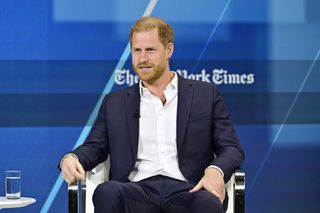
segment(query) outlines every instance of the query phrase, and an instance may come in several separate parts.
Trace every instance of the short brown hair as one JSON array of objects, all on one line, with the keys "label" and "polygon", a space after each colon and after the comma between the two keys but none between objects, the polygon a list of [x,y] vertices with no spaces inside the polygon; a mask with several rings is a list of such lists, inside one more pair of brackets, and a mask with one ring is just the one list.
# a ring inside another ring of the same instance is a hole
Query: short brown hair
[{"label": "short brown hair", "polygon": [[129,38],[130,38],[130,45],[132,45],[132,41],[133,33],[136,32],[140,32],[149,30],[154,29],[158,29],[158,36],[161,43],[166,47],[168,43],[172,42],[173,44],[174,36],[174,32],[171,26],[166,22],[158,17],[147,16],[139,19],[132,25]]}]

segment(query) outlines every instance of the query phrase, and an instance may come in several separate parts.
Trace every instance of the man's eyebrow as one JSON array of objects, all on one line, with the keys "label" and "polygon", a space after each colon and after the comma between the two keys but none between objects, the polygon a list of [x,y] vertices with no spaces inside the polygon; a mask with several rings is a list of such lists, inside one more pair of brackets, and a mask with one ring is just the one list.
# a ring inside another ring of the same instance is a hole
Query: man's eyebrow
[{"label": "man's eyebrow", "polygon": [[145,49],[146,50],[154,50],[157,48],[155,47],[148,47],[144,48],[136,47],[132,47],[132,49],[137,50]]}]

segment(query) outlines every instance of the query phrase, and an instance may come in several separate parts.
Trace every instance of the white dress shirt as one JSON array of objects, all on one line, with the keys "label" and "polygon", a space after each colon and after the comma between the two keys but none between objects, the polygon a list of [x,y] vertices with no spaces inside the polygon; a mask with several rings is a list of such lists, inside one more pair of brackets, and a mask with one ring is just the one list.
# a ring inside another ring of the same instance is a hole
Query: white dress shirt
[{"label": "white dress shirt", "polygon": [[139,131],[139,137],[137,159],[133,170],[129,176],[129,180],[134,181],[139,181],[157,175],[162,175],[185,181],[187,181],[179,169],[177,152],[176,133],[177,106],[178,82],[177,76],[174,72],[174,77],[165,89],[164,94],[166,100],[165,104],[157,97],[152,94],[147,88],[143,87],[140,80],[140,108]]}]

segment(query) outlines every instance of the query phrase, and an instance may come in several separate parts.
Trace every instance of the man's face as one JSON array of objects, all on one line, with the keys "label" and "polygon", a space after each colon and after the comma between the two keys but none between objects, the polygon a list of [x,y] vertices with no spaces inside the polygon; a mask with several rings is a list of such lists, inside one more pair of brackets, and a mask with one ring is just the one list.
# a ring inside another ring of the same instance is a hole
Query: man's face
[{"label": "man's face", "polygon": [[135,71],[142,81],[151,84],[160,78],[167,69],[169,70],[168,61],[172,54],[173,50],[173,44],[169,43],[167,47],[165,48],[158,38],[158,32],[156,28],[151,30],[139,32],[135,32],[132,37],[132,64]]}]

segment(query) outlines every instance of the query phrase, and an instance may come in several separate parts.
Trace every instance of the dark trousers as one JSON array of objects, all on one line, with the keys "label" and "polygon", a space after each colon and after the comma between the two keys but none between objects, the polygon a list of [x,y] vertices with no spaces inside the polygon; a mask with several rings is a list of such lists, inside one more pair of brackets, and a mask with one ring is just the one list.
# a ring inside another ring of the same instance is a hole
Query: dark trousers
[{"label": "dark trousers", "polygon": [[123,183],[115,181],[110,181],[100,184],[95,191],[93,197],[93,201],[95,209],[95,213],[181,213],[207,213],[223,213],[227,208],[228,199],[227,195],[223,205],[214,195],[204,189],[190,194],[189,190],[193,188],[195,184],[174,179],[162,176],[156,176],[137,182],[127,182]]}]

